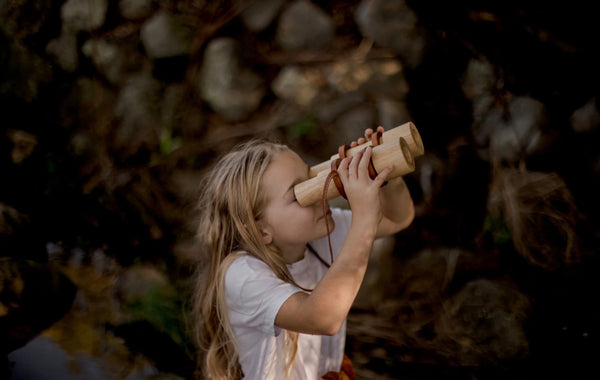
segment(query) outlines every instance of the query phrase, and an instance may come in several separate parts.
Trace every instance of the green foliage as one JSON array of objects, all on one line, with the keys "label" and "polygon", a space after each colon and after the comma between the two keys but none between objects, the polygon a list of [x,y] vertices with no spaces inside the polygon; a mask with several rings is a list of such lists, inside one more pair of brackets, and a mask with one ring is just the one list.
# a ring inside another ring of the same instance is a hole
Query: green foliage
[{"label": "green foliage", "polygon": [[160,140],[159,147],[161,155],[165,156],[169,154],[175,150],[181,147],[182,143],[182,139],[179,137],[173,136],[173,131],[170,127],[168,128],[162,128],[160,132]]},{"label": "green foliage", "polygon": [[289,125],[286,129],[287,133],[293,138],[301,138],[309,136],[319,130],[319,127],[316,119],[313,115],[309,115],[303,119]]},{"label": "green foliage", "polygon": [[181,304],[181,300],[177,292],[172,286],[166,285],[155,285],[143,298],[135,299],[123,306],[125,311],[129,313],[131,320],[146,320],[158,330],[168,334],[178,345],[185,345],[187,341],[183,319],[183,310]]},{"label": "green foliage", "polygon": [[503,218],[496,216],[492,215],[488,215],[485,219],[484,224],[484,231],[491,234],[493,238],[494,243],[501,245],[509,243],[512,241],[511,233],[508,227]]}]

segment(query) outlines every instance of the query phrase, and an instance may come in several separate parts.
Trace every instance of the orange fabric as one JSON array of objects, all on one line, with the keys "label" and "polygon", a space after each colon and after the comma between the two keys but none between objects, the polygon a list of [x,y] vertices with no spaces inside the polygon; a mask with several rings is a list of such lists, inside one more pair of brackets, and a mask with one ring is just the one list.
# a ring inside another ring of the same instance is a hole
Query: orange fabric
[{"label": "orange fabric", "polygon": [[353,366],[351,361],[349,357],[344,354],[344,355],[340,372],[331,371],[324,375],[320,380],[355,380],[355,374]]}]

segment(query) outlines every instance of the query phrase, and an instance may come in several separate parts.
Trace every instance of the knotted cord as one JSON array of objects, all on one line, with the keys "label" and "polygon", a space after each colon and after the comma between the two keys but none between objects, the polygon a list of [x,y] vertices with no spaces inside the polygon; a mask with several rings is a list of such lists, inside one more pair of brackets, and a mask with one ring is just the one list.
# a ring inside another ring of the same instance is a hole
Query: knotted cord
[{"label": "knotted cord", "polygon": [[[346,199],[347,197],[337,169],[342,159],[346,158],[346,153],[350,146],[348,145],[341,145],[338,149],[338,158],[334,160],[331,160],[331,169],[325,180],[322,197],[322,207],[326,225],[329,250],[330,254],[331,263],[333,263],[333,253],[330,236],[331,232],[327,218],[331,213],[327,203],[327,196],[330,183],[333,181],[340,195]],[[371,136],[371,146],[374,147],[381,143],[382,131],[378,131]],[[370,178],[373,179],[378,175],[374,167],[372,159],[371,158],[368,168]]]}]

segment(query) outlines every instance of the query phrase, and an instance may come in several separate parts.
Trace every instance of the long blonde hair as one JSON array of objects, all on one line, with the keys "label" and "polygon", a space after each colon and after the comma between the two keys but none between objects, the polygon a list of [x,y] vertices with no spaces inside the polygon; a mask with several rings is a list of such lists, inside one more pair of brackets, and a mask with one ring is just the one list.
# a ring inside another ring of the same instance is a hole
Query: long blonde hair
[{"label": "long blonde hair", "polygon": [[[202,366],[202,371],[208,379],[237,379],[243,377],[238,362],[238,354],[228,316],[225,300],[224,279],[227,268],[236,257],[236,252],[244,252],[265,262],[281,280],[295,284],[278,249],[272,245],[265,245],[256,223],[262,216],[266,201],[260,186],[262,177],[273,156],[289,149],[287,146],[261,139],[255,139],[239,145],[219,160],[205,179],[199,199],[199,221],[197,233],[202,253],[209,257],[198,265],[193,301],[195,337],[204,360],[199,360]],[[297,334],[287,332],[286,340],[290,346],[286,362],[286,372],[290,373],[297,348]]]}]

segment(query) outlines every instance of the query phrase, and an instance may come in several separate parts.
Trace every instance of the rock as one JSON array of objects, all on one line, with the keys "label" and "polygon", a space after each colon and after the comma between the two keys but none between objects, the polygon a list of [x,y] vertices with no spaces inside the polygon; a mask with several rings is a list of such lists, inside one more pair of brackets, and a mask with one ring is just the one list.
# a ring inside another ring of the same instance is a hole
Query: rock
[{"label": "rock", "polygon": [[99,38],[93,38],[86,41],[82,47],[82,53],[92,61],[96,69],[111,83],[116,85],[123,86],[128,78],[139,72],[144,70],[144,58],[135,48],[139,41],[136,39],[113,41]]},{"label": "rock", "polygon": [[50,376],[53,378],[64,380],[75,380],[79,378],[84,378],[90,380],[107,380],[102,367],[102,363],[96,358],[80,353],[76,355],[72,355],[64,350],[55,342],[51,339],[46,337],[38,337],[23,347],[12,352],[8,357],[11,367],[11,379],[45,380]]},{"label": "rock", "polygon": [[53,8],[57,3],[51,0],[0,0],[0,28],[15,38],[20,41],[24,39],[34,37],[39,34],[47,23],[53,21],[48,16],[53,13]]},{"label": "rock", "polygon": [[366,126],[372,126],[375,122],[375,111],[371,105],[367,104],[362,104],[359,106],[348,110],[339,117],[336,122],[338,133],[339,133],[336,139],[347,143],[354,141],[360,137],[363,137]]},{"label": "rock", "polygon": [[209,43],[205,50],[198,87],[202,98],[219,114],[228,121],[240,121],[245,119],[258,108],[266,92],[265,85],[262,78],[254,72],[241,60],[238,43],[233,38],[216,38]]},{"label": "rock", "polygon": [[531,313],[531,307],[528,297],[520,292],[513,286],[484,279],[479,279],[470,282],[454,296],[445,303],[441,317],[436,322],[436,335],[435,344],[439,352],[447,358],[450,363],[463,366],[475,366],[498,365],[504,362],[522,360],[529,356],[529,344],[524,325]]},{"label": "rock", "polygon": [[118,8],[120,13],[125,19],[132,20],[136,20],[143,19],[151,15],[152,11],[154,10],[155,4],[152,0],[118,0]]},{"label": "rock", "polygon": [[134,267],[127,270],[121,275],[116,284],[115,291],[119,299],[126,304],[133,304],[140,301],[145,298],[150,296],[156,289],[161,288],[169,287],[169,282],[166,276],[159,271],[149,266],[141,266],[139,267]]},{"label": "rock", "polygon": [[328,85],[334,90],[341,94],[357,91],[361,91],[368,93],[374,97],[384,97],[401,101],[405,100],[409,90],[409,86],[403,74],[403,67],[396,59],[383,59],[381,60],[360,61],[346,60],[341,60],[325,67],[324,71],[324,75]]},{"label": "rock", "polygon": [[575,132],[580,133],[590,132],[598,129],[600,125],[600,111],[598,105],[597,99],[595,98],[590,99],[586,104],[574,111],[570,118],[571,126]]},{"label": "rock", "polygon": [[278,43],[286,50],[312,49],[316,49],[325,47],[331,43],[335,32],[335,28],[330,16],[312,2],[307,0],[295,0],[288,5],[283,11],[280,17],[275,38]]},{"label": "rock", "polygon": [[317,116],[320,122],[327,124],[333,123],[338,118],[350,109],[355,108],[366,101],[366,97],[363,92],[356,91],[354,92],[349,92],[341,94],[328,102],[324,102],[315,105],[317,113]]},{"label": "rock", "polygon": [[494,72],[494,67],[489,61],[478,59],[470,59],[464,72],[461,82],[461,87],[463,92],[468,99],[474,100],[482,96],[486,96],[492,94],[496,84],[497,79]]},{"label": "rock", "polygon": [[189,55],[191,50],[192,36],[192,29],[185,24],[182,18],[163,11],[159,11],[152,18],[145,22],[140,31],[140,36],[142,43],[149,58],[154,59],[178,57],[184,55]]},{"label": "rock", "polygon": [[130,157],[139,157],[144,160],[158,145],[158,133],[159,113],[161,101],[162,84],[154,79],[146,72],[130,79],[121,89],[114,112],[121,122],[115,134],[115,146],[122,152],[123,158]]},{"label": "rock", "polygon": [[[0,84],[0,95],[5,103],[7,98],[28,103],[34,101],[38,96],[42,88],[53,80],[52,70],[50,64],[36,54],[32,52],[23,44],[10,36],[4,34],[0,27],[0,70],[3,74]],[[3,117],[9,120],[2,123],[4,127],[11,127],[11,109],[4,108]],[[19,119],[20,124],[22,124],[22,115],[15,115],[15,120]]]},{"label": "rock", "polygon": [[75,33],[64,29],[59,37],[51,40],[46,47],[46,52],[53,56],[58,65],[64,70],[68,72],[75,72],[79,65],[77,39]]},{"label": "rock", "polygon": [[52,267],[27,260],[23,260],[1,257],[0,262],[0,357],[23,346],[58,320],[69,311],[75,296],[76,288],[72,281],[60,271]]},{"label": "rock", "polygon": [[[70,89],[70,93],[62,98],[59,113],[60,117],[63,122],[65,127],[83,134],[92,138],[98,138],[110,133],[110,124],[117,99],[116,93],[102,82],[101,78],[87,78],[82,76],[73,83]],[[77,155],[83,154],[90,148],[93,150],[99,150],[98,144],[93,144],[80,148],[75,144],[73,152]],[[76,135],[73,139],[77,139]]]},{"label": "rock", "polygon": [[38,138],[34,135],[25,131],[21,130],[11,130],[7,132],[7,134],[13,145],[13,148],[11,152],[11,156],[12,162],[17,164],[20,163],[28,157],[32,155],[35,150],[38,143]]},{"label": "rock", "polygon": [[132,352],[141,353],[151,360],[162,373],[157,377],[158,379],[175,380],[192,379],[195,367],[195,361],[192,359],[181,345],[173,341],[172,337],[157,328],[147,321],[141,320],[127,323],[111,328],[116,335],[124,340]]},{"label": "rock", "polygon": [[382,96],[377,102],[377,120],[379,120],[379,124],[387,130],[400,125],[412,119],[406,102],[399,101]]},{"label": "rock", "polygon": [[373,38],[375,42],[382,46],[387,47],[400,54],[403,60],[409,67],[414,68],[418,66],[421,62],[425,53],[426,45],[426,35],[424,29],[419,25],[417,16],[413,10],[409,8],[404,0],[393,1],[379,0],[362,0],[356,11],[355,16],[356,23],[364,36]]},{"label": "rock", "polygon": [[61,21],[62,19],[64,29],[72,32],[85,31],[90,32],[99,28],[104,24],[108,7],[108,0],[68,0],[61,6]]},{"label": "rock", "polygon": [[482,151],[482,156],[494,164],[506,163],[512,165],[516,164],[521,160],[542,153],[547,146],[547,137],[544,132],[548,121],[544,104],[534,98],[523,96],[508,97],[505,101],[509,104],[502,102],[496,102],[491,96],[478,99],[480,106],[473,108],[481,115],[475,117],[481,121],[473,126],[474,137],[479,147],[488,147]]},{"label": "rock", "polygon": [[310,73],[296,66],[287,66],[282,68],[278,75],[271,84],[273,91],[279,98],[291,101],[301,106],[305,107],[313,103],[313,102],[319,93],[319,81],[314,80],[314,74],[312,80]]},{"label": "rock", "polygon": [[240,17],[245,26],[252,32],[259,32],[263,30],[273,23],[278,13],[285,2],[284,0],[255,0],[241,12]]}]

